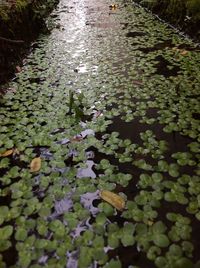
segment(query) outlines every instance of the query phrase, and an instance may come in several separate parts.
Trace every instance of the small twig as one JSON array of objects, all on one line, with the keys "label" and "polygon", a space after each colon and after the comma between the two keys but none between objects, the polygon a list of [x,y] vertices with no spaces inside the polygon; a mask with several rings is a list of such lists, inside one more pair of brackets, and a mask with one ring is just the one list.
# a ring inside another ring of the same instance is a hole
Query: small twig
[{"label": "small twig", "polygon": [[7,42],[14,43],[24,43],[24,41],[22,40],[14,40],[6,38],[0,36],[0,40]]}]

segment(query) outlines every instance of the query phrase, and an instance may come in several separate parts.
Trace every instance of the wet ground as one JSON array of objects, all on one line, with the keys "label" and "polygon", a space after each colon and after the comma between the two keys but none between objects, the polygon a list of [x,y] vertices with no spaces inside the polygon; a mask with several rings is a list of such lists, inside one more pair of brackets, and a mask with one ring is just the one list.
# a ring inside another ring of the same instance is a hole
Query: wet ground
[{"label": "wet ground", "polygon": [[[167,26],[139,7],[130,2],[120,1],[114,4],[105,0],[95,1],[91,0],[71,1],[61,0],[57,8],[48,19],[48,27],[52,30],[50,35],[41,35],[33,45],[31,51],[15,79],[8,85],[7,94],[0,99],[0,176],[1,189],[0,194],[0,267],[65,267],[70,268],[99,267],[182,268],[199,267],[200,215],[200,180],[199,161],[200,157],[199,132],[199,102],[200,62],[199,47],[190,40],[180,36]],[[102,200],[99,193],[103,190],[108,190],[121,196],[126,202],[125,208],[121,211]]]}]

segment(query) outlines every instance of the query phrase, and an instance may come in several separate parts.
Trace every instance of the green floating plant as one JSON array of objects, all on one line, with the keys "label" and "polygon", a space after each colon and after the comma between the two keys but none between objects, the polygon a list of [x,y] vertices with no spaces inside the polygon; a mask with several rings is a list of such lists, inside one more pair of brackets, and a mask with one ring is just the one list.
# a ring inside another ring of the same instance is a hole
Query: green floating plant
[{"label": "green floating plant", "polygon": [[[74,259],[80,268],[96,266],[108,268],[123,267],[126,263],[126,251],[136,250],[140,252],[137,265],[131,260],[129,268],[143,268],[141,261],[151,262],[152,266],[166,268],[182,268],[199,267],[199,262],[193,264],[196,248],[194,223],[200,221],[199,136],[199,56],[196,45],[190,40],[181,37],[171,29],[141,8],[118,0],[119,9],[114,10],[118,16],[110,16],[109,23],[102,21],[101,15],[97,23],[85,25],[78,18],[68,16],[61,5],[54,11],[52,21],[68,21],[68,28],[53,29],[51,35],[40,34],[34,49],[27,56],[21,72],[8,84],[12,91],[4,95],[0,100],[1,123],[0,132],[0,162],[1,182],[0,197],[2,201],[0,209],[0,252],[0,266],[7,267],[5,256],[10,249],[16,250],[17,260],[12,267],[49,268],[70,266]],[[111,205],[99,199],[98,192],[103,190],[120,194],[126,203],[123,211],[118,211]],[[40,157],[44,160],[37,173],[30,173],[31,160]],[[94,161],[91,169],[93,176],[80,177],[79,170],[87,168],[87,161]],[[97,17],[99,11],[94,9],[88,18]],[[93,45],[86,51],[83,44],[88,44],[89,39]],[[71,31],[81,33],[73,40]],[[92,130],[92,134],[84,136],[86,130]],[[12,151],[8,156],[1,156],[8,150]],[[120,22],[117,28],[112,28]]]}]

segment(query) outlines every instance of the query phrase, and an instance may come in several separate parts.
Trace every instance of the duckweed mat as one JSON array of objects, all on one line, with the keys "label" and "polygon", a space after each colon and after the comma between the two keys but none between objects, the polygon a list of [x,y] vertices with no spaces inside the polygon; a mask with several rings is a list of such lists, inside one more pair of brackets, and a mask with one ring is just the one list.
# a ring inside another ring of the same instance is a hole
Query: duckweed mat
[{"label": "duckweed mat", "polygon": [[99,267],[112,268],[124,267],[135,268],[200,268],[199,256],[200,240],[200,179],[199,108],[200,62],[199,47],[189,39],[185,39],[140,7],[120,0],[115,3],[105,0],[96,1],[92,0],[68,1],[61,0],[56,10],[52,13],[47,22],[52,31],[50,36],[40,35],[31,52],[24,61],[24,65],[14,80],[10,82],[8,92],[0,100],[0,230],[0,267],[24,268],[28,267],[35,268],[45,267],[58,268],[95,268]]}]

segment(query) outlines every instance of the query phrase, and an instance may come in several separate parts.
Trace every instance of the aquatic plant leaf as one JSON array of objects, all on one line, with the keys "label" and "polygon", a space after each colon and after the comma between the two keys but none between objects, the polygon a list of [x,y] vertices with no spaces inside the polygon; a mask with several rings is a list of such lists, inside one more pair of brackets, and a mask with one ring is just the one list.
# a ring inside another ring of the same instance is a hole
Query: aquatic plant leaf
[{"label": "aquatic plant leaf", "polygon": [[155,261],[156,267],[161,268],[166,266],[168,262],[166,258],[162,256],[158,256],[160,257],[157,257]]},{"label": "aquatic plant leaf", "polygon": [[108,245],[113,248],[117,248],[119,245],[119,239],[116,235],[116,233],[110,233],[112,234],[108,235]]},{"label": "aquatic plant leaf", "polygon": [[8,226],[5,226],[1,228],[0,229],[0,240],[6,240],[12,235],[13,231],[13,227],[10,225],[6,225]]},{"label": "aquatic plant leaf", "polygon": [[153,237],[153,242],[154,242],[156,246],[161,247],[168,247],[169,245],[169,240],[167,236],[163,234],[157,233],[155,233]]},{"label": "aquatic plant leaf", "polygon": [[32,172],[36,172],[40,170],[41,166],[41,158],[39,157],[35,158],[31,161],[30,168],[31,173]]},{"label": "aquatic plant leaf", "polygon": [[110,263],[108,263],[103,267],[108,268],[122,268],[122,264],[121,264],[120,260],[116,260],[112,259],[108,262]]},{"label": "aquatic plant leaf", "polygon": [[120,196],[112,192],[106,190],[102,190],[100,193],[100,197],[105,201],[112,205],[113,206],[117,209],[121,211],[122,210],[125,208],[125,202],[124,198],[123,198]]},{"label": "aquatic plant leaf", "polygon": [[105,203],[100,203],[98,207],[100,209],[104,212],[106,216],[112,216],[114,212],[114,210],[113,206],[109,205],[111,204]]},{"label": "aquatic plant leaf", "polygon": [[179,245],[173,244],[169,247],[169,251],[171,255],[181,257],[182,255],[182,249]]},{"label": "aquatic plant leaf", "polygon": [[27,231],[23,228],[18,228],[15,234],[15,239],[19,241],[24,241],[26,239],[27,235]]},{"label": "aquatic plant leaf", "polygon": [[179,259],[175,262],[174,267],[177,268],[193,268],[194,266],[191,260],[188,259],[184,257],[183,257]]},{"label": "aquatic plant leaf", "polygon": [[121,241],[124,247],[130,246],[134,245],[135,241],[135,240],[134,236],[132,236],[128,234],[124,234],[121,239]]},{"label": "aquatic plant leaf", "polygon": [[160,234],[161,234],[165,232],[167,228],[166,227],[164,223],[160,221],[156,222],[153,226],[153,228],[152,228],[154,233],[157,234],[155,233]]},{"label": "aquatic plant leaf", "polygon": [[188,241],[183,241],[181,246],[182,246],[183,251],[187,254],[188,257],[191,257],[192,255],[192,253],[194,249],[194,247],[192,243]]}]

